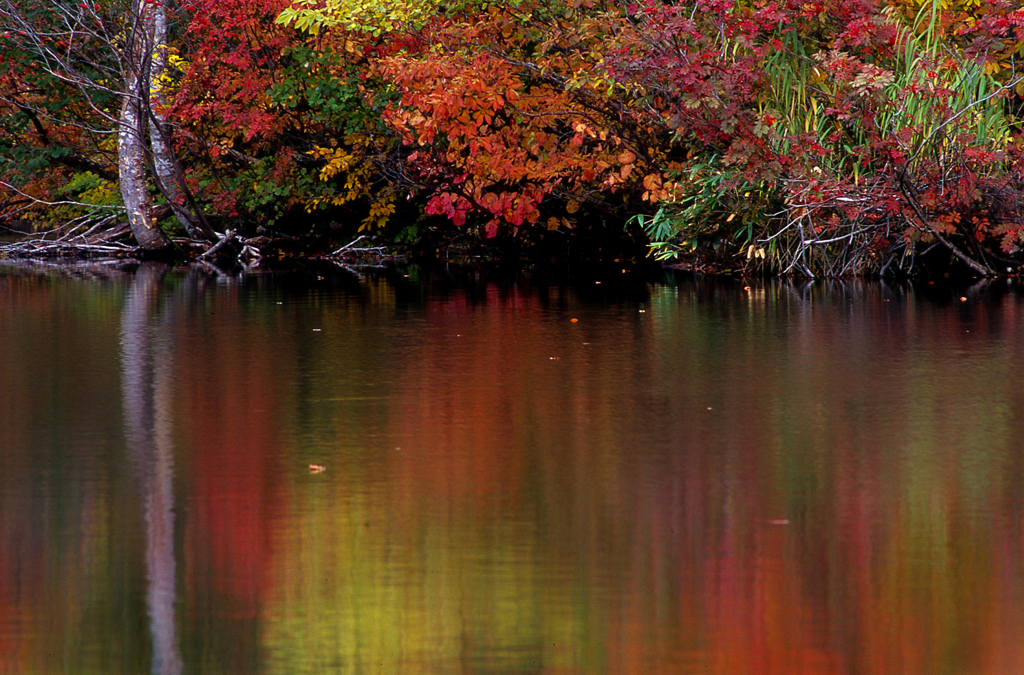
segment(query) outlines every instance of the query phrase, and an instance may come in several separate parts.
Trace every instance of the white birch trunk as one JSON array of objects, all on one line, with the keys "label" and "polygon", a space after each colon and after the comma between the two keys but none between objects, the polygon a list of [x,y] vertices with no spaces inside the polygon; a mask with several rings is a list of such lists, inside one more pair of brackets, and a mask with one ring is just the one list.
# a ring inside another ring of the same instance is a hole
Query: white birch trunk
[{"label": "white birch trunk", "polygon": [[157,225],[148,188],[145,133],[147,127],[146,110],[151,87],[151,60],[154,46],[152,28],[154,23],[150,14],[158,7],[154,4],[139,0],[135,17],[128,53],[124,55],[125,71],[125,86],[119,121],[118,142],[120,189],[132,231],[141,247],[152,252],[171,247],[170,240]]},{"label": "white birch trunk", "polygon": [[177,160],[170,145],[170,130],[166,122],[165,112],[167,103],[164,94],[164,78],[167,66],[167,10],[166,1],[149,7],[147,19],[147,33],[152,36],[152,45],[150,75],[150,146],[153,157],[153,169],[163,195],[171,205],[177,219],[193,239],[214,239],[216,234],[199,218],[195,217],[186,206],[181,183],[183,177]]},{"label": "white birch trunk", "polygon": [[150,142],[153,155],[154,174],[162,186],[164,196],[171,202],[177,216],[182,225],[189,229],[191,224],[181,211],[183,207],[183,201],[176,173],[176,164],[167,141],[167,132],[164,113],[165,99],[162,92],[163,84],[162,80],[166,67],[166,44],[167,24],[166,6],[153,7],[148,15],[147,30],[153,37],[150,74],[150,102],[152,114],[150,121]]}]

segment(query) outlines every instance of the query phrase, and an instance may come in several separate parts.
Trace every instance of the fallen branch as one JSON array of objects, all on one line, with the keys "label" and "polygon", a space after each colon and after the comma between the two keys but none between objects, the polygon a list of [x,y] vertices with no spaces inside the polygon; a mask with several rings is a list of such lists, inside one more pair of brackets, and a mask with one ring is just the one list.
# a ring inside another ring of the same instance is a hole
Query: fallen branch
[{"label": "fallen branch", "polygon": [[328,255],[335,256],[340,254],[345,251],[351,251],[368,250],[366,249],[353,249],[353,246],[357,243],[365,239],[367,239],[367,235],[361,235],[349,243],[341,247]]},{"label": "fallen branch", "polygon": [[137,251],[137,247],[115,243],[101,244],[79,243],[64,241],[28,240],[8,243],[0,245],[0,256],[36,256],[43,254],[50,256],[93,254],[129,254]]},{"label": "fallen branch", "polygon": [[246,265],[254,264],[259,265],[262,261],[263,257],[259,249],[244,242],[242,249],[238,256],[239,263]]},{"label": "fallen branch", "polygon": [[199,256],[200,260],[204,259],[213,255],[228,243],[234,239],[235,231],[228,229],[221,236],[219,241],[205,252]]}]

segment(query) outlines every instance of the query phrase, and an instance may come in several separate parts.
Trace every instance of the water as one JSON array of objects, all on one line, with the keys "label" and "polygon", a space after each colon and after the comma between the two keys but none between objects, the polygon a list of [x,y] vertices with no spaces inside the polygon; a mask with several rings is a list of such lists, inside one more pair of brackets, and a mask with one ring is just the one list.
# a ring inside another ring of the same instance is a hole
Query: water
[{"label": "water", "polygon": [[1024,295],[1005,281],[959,290],[861,285],[686,281],[658,284],[455,283],[440,277],[315,272],[230,278],[147,266],[138,272],[37,274],[0,268],[0,673],[437,673],[996,674],[1024,672]]}]

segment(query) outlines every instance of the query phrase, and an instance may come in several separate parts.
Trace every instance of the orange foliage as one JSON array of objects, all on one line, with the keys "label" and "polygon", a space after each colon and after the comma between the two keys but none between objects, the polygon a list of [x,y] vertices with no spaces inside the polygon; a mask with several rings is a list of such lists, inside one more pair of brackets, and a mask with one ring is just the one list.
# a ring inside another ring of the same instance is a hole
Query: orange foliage
[{"label": "orange foliage", "polygon": [[[544,213],[543,201],[557,195],[564,205],[548,212],[544,226],[550,229],[574,225],[570,217],[584,201],[594,202],[624,190],[632,198],[647,190],[641,185],[661,151],[651,138],[654,130],[639,114],[620,103],[621,91],[604,70],[600,50],[608,44],[607,17],[589,16],[579,10],[571,20],[551,17],[526,21],[512,11],[493,8],[479,17],[440,21],[423,35],[423,48],[382,59],[379,71],[397,90],[401,98],[387,107],[384,118],[412,151],[408,156],[423,182],[435,189],[426,212],[446,216],[461,226],[474,211],[484,215],[486,233],[492,237],[503,223],[515,229],[539,224]],[[545,42],[534,45],[537,26],[542,26]],[[521,54],[533,49],[527,62]]]}]

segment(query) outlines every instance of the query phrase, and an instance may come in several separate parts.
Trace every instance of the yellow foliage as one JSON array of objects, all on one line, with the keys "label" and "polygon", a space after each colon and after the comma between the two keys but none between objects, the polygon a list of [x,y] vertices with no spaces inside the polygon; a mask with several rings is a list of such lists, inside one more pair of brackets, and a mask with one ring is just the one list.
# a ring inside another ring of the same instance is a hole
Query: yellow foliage
[{"label": "yellow foliage", "polygon": [[277,21],[285,25],[294,25],[297,29],[306,31],[314,35],[327,28],[339,27],[349,31],[377,35],[408,27],[417,27],[436,14],[445,3],[435,0],[404,0],[400,2],[388,2],[381,0],[295,0],[292,6],[282,12]]},{"label": "yellow foliage", "polygon": [[174,73],[186,72],[189,66],[189,62],[181,57],[176,48],[161,44],[156,48],[163,53],[166,65],[151,82],[150,92],[152,96],[171,96],[180,78]]},{"label": "yellow foliage", "polygon": [[359,231],[363,231],[375,227],[381,227],[385,226],[390,218],[395,212],[394,194],[389,192],[379,198],[371,204],[369,215],[360,223]]},{"label": "yellow foliage", "polygon": [[316,157],[327,160],[327,165],[320,170],[320,179],[325,182],[330,180],[342,172],[350,172],[353,168],[360,160],[342,148],[318,148],[309,153]]},{"label": "yellow foliage", "polygon": [[[307,206],[307,211],[326,206],[341,206],[362,199],[372,199],[368,216],[360,224],[359,231],[385,226],[395,211],[394,193],[388,189],[384,194],[374,195],[372,191],[376,174],[376,167],[360,153],[358,147],[350,149],[335,147],[315,147],[309,155],[327,162],[320,172],[319,178],[325,182],[333,182],[341,187],[339,193],[329,198],[315,200]],[[353,141],[351,137],[345,141]]]}]

